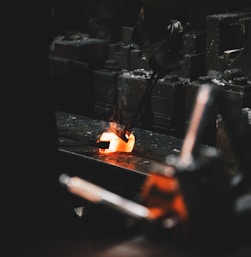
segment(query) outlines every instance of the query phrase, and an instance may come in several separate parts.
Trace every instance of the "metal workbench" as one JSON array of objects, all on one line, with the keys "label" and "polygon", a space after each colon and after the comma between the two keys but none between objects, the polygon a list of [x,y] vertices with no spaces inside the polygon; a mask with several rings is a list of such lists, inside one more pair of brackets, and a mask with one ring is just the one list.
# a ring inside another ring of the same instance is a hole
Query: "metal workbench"
[{"label": "metal workbench", "polygon": [[[113,153],[108,155],[100,154],[98,148],[87,145],[88,140],[96,140],[102,132],[106,131],[109,126],[109,122],[69,113],[59,112],[59,110],[56,115],[59,138],[59,149],[62,159],[62,172],[81,177],[93,183],[134,201],[137,201],[140,190],[145,179],[150,173],[154,163],[166,163],[166,156],[175,155],[179,155],[182,144],[182,139],[138,128],[132,129],[136,139],[134,150],[130,153]],[[63,256],[72,257],[82,256],[95,257],[162,257],[166,256],[175,257],[246,257],[251,255],[251,245],[249,241],[242,243],[227,242],[227,246],[224,238],[216,246],[207,241],[205,245],[201,245],[203,238],[198,242],[192,242],[192,244],[178,244],[168,239],[147,233],[141,226],[130,224],[131,220],[119,215],[113,210],[94,205],[89,213],[87,211],[85,227],[88,236],[81,237],[63,250]],[[212,147],[203,145],[200,147]],[[245,238],[243,234],[239,238]],[[217,235],[217,227],[215,231]]]}]

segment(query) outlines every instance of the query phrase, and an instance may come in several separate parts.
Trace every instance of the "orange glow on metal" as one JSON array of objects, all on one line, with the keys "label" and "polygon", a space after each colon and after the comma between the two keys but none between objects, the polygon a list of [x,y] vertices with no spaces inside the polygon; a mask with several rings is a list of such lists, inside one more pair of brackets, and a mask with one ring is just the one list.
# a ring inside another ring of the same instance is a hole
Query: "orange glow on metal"
[{"label": "orange glow on metal", "polygon": [[110,142],[109,144],[109,148],[105,149],[101,148],[99,150],[100,153],[105,153],[105,154],[109,153],[118,152],[132,152],[133,149],[135,144],[135,137],[132,132],[128,137],[128,142],[126,142],[123,140],[113,132],[116,127],[116,123],[111,123],[110,126],[109,131],[105,132],[103,132],[99,139],[99,142]]},{"label": "orange glow on metal", "polygon": [[182,222],[186,222],[188,219],[188,213],[184,199],[180,189],[178,180],[176,178],[162,175],[156,173],[152,173],[146,180],[141,193],[141,197],[145,200],[145,204],[149,209],[151,214],[150,215],[152,219],[156,219],[165,217],[170,215],[175,216]]}]

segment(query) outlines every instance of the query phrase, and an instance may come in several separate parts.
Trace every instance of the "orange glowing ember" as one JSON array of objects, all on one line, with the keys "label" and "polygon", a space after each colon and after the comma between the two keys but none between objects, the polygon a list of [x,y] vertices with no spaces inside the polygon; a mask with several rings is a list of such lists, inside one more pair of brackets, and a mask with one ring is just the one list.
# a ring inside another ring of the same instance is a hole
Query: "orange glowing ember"
[{"label": "orange glowing ember", "polygon": [[101,148],[99,150],[100,153],[104,153],[121,152],[132,152],[135,142],[135,137],[132,132],[128,137],[128,142],[125,142],[123,139],[116,135],[116,134],[114,131],[116,124],[114,126],[114,123],[111,123],[110,126],[109,131],[105,132],[103,132],[99,139],[99,142],[109,142],[109,148],[105,149]]}]

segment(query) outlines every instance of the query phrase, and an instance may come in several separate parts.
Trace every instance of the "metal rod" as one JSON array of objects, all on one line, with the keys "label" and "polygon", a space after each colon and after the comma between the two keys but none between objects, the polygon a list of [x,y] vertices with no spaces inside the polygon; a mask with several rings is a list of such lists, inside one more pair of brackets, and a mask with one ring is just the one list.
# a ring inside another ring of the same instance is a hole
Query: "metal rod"
[{"label": "metal rod", "polygon": [[81,178],[77,177],[71,177],[65,174],[60,174],[59,180],[61,184],[67,187],[68,191],[91,202],[98,204],[102,204],[108,206],[134,218],[139,219],[146,219],[146,220],[150,219],[150,213],[149,209],[139,204],[124,198],[103,188],[89,182]]}]

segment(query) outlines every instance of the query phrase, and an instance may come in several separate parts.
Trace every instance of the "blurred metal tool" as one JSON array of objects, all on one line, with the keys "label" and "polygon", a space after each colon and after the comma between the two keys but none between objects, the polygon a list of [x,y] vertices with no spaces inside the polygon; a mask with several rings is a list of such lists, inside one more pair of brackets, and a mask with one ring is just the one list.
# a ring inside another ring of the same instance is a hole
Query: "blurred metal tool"
[{"label": "blurred metal tool", "polygon": [[85,199],[96,204],[100,204],[108,206],[119,211],[124,214],[128,215],[131,217],[138,219],[150,219],[150,211],[145,207],[139,204],[132,201],[126,199],[118,195],[98,186],[78,177],[71,177],[65,174],[60,174],[59,180],[62,185],[66,186],[69,192]]}]

